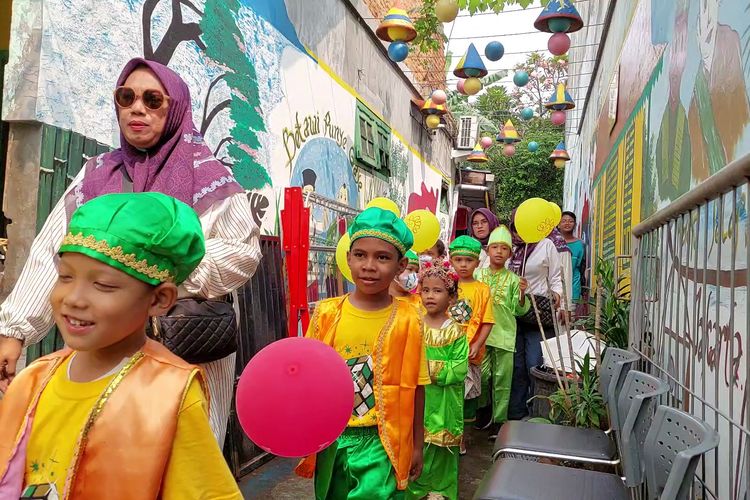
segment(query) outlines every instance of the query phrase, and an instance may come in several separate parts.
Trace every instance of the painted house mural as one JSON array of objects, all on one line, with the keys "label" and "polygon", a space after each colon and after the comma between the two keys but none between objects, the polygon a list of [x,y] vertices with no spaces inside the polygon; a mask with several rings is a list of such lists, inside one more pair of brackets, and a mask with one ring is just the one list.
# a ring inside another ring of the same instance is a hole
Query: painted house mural
[{"label": "painted house mural", "polygon": [[[116,146],[119,139],[111,95],[119,71],[129,58],[142,55],[169,65],[185,79],[191,89],[195,124],[215,153],[248,192],[254,218],[265,234],[278,234],[278,215],[284,187],[297,185],[360,210],[375,196],[387,196],[397,201],[403,210],[425,207],[437,212],[445,174],[425,160],[414,146],[367,102],[301,43],[283,0],[121,0],[105,2],[94,0],[43,0],[40,7],[34,2],[14,2],[13,33],[3,103],[3,119],[36,121],[71,131],[106,145]],[[319,207],[313,210],[314,231],[326,232],[332,222]],[[28,78],[37,68],[35,50],[38,54],[38,77]]]},{"label": "painted house mural", "polygon": [[[632,250],[631,228],[693,188],[732,161],[750,154],[750,3],[737,0],[644,0],[617,3],[589,107],[566,172],[565,205],[581,215],[594,255],[610,259],[620,255],[624,273]],[[735,276],[745,277],[748,263],[747,218],[748,193],[742,188],[733,204],[730,197],[709,204],[707,213],[692,215],[681,230],[653,243],[668,255],[654,280],[662,284],[662,304],[681,296],[690,306],[686,310],[663,315],[665,333],[688,347],[693,355],[684,360],[663,352],[663,364],[692,384],[705,384],[708,401],[745,423],[747,416],[747,279],[739,278],[729,285],[726,271],[736,269]],[[731,452],[706,461],[706,478],[733,466],[733,498],[742,498],[747,488],[742,467],[747,467],[745,437],[719,424],[720,437]],[[719,498],[730,498],[725,481],[719,487]],[[592,17],[601,19],[607,5],[582,7],[601,10]],[[609,88],[615,88],[616,101],[611,108]],[[707,263],[696,269],[697,255]],[[700,408],[689,408],[701,417]],[[610,110],[616,110],[613,123]]]}]

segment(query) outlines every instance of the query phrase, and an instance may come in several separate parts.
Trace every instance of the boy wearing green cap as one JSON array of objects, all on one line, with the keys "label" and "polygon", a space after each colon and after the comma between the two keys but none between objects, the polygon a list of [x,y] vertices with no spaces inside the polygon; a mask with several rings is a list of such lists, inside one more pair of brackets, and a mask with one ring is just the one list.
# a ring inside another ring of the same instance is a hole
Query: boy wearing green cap
[{"label": "boy wearing green cap", "polygon": [[0,405],[0,498],[96,498],[123,499],[242,498],[209,426],[204,379],[198,367],[188,364],[145,335],[147,319],[167,313],[177,299],[177,287],[199,264],[205,252],[202,228],[194,210],[180,201],[159,193],[105,194],[83,205],[73,214],[56,263],[59,275],[50,297],[55,320],[67,347],[34,362],[16,377]]},{"label": "boy wearing green cap", "polygon": [[490,234],[488,244],[489,268],[479,269],[476,273],[477,279],[489,286],[491,292],[493,313],[495,321],[487,341],[486,353],[482,363],[482,391],[479,404],[481,408],[487,408],[486,412],[491,423],[489,437],[494,440],[500,427],[507,419],[508,408],[513,370],[516,330],[516,316],[521,316],[527,312],[531,302],[525,299],[526,281],[504,266],[512,254],[512,235],[506,226],[501,225]]},{"label": "boy wearing green cap", "polygon": [[[459,315],[453,315],[458,322],[463,324],[465,328],[470,347],[469,354],[469,372],[466,378],[466,400],[464,410],[466,423],[476,421],[476,411],[481,388],[481,364],[484,353],[486,340],[494,323],[489,287],[474,278],[474,273],[478,266],[481,249],[481,243],[473,237],[463,235],[455,239],[449,246],[450,261],[460,278],[459,285],[459,308],[464,304],[469,307],[463,313],[463,317]],[[462,444],[462,453],[466,452]]]},{"label": "boy wearing green cap", "polygon": [[417,478],[422,471],[423,436],[424,388],[430,381],[422,335],[422,326],[416,308],[404,301],[393,299],[388,290],[393,280],[404,271],[408,263],[407,252],[413,244],[413,235],[404,222],[391,212],[372,206],[359,214],[349,229],[351,245],[347,258],[355,284],[355,290],[351,294],[323,301],[317,305],[306,335],[331,345],[343,358],[351,370],[355,388],[355,402],[347,428],[331,446],[301,462],[297,469],[299,476],[314,477],[316,499],[384,499],[401,498],[410,478]]}]

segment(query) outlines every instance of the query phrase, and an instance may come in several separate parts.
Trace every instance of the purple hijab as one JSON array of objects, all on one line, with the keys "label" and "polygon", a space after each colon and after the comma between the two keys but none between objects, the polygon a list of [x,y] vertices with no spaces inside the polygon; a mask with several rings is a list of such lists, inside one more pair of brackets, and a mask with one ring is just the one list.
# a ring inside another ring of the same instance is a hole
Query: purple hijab
[{"label": "purple hijab", "polygon": [[[510,269],[519,274],[524,267],[528,258],[536,247],[538,243],[531,243],[527,244],[520,238],[515,230],[511,231],[514,246],[514,250],[509,263]],[[559,253],[571,252],[564,238],[557,228],[555,227],[546,238],[551,240]],[[515,208],[511,215],[511,226],[514,226],[516,213]]]},{"label": "purple hijab", "polygon": [[166,90],[170,98],[167,119],[162,137],[156,145],[146,152],[129,145],[121,131],[120,136],[120,148],[92,158],[86,163],[83,181],[68,194],[66,201],[68,217],[85,202],[104,194],[121,192],[123,188],[123,167],[132,180],[134,192],[158,192],[177,198],[194,208],[199,215],[206,211],[211,205],[230,196],[244,191],[228,168],[215,158],[194,125],[192,117],[190,92],[187,85],[177,73],[162,64],[140,58],[133,58],[125,65],[117,81],[117,87],[121,86],[136,68],[144,66],[153,71]]},{"label": "purple hijab", "polygon": [[[499,226],[499,222],[496,216],[493,212],[486,208],[480,208],[473,211],[469,219],[469,232],[471,236],[475,238],[481,242],[483,246],[486,246],[489,239],[489,235],[493,230]],[[479,238],[473,234],[473,220],[476,214],[481,213],[487,220],[489,224],[489,230],[488,235],[484,238]]]}]

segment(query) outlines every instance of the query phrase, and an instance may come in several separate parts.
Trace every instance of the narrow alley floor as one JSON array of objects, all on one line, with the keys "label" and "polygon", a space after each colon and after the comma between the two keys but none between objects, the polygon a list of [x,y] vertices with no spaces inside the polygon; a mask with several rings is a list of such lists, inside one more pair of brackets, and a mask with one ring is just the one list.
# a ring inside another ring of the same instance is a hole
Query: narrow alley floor
[{"label": "narrow alley floor", "polygon": [[[296,459],[275,458],[241,480],[240,487],[246,500],[308,500],[313,499],[312,481],[300,478],[294,474],[293,469],[297,462]],[[466,438],[468,453],[460,460],[460,469],[459,500],[466,500],[471,499],[490,463],[491,458],[492,444],[487,438],[487,431],[477,431],[467,425]]]}]

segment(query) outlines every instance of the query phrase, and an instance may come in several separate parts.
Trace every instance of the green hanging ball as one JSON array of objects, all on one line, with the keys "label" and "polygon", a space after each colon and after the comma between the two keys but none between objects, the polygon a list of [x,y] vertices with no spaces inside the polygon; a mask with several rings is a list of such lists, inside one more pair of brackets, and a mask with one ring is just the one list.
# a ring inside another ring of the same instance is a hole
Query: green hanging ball
[{"label": "green hanging ball", "polygon": [[571,25],[571,20],[567,18],[553,18],[548,20],[548,27],[552,33],[568,32]]}]

